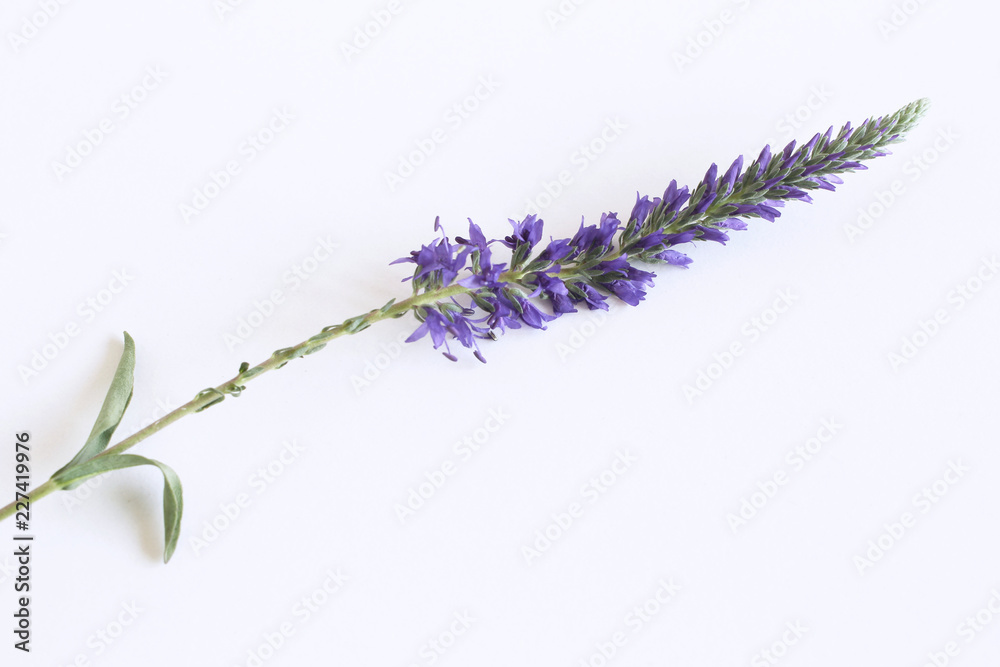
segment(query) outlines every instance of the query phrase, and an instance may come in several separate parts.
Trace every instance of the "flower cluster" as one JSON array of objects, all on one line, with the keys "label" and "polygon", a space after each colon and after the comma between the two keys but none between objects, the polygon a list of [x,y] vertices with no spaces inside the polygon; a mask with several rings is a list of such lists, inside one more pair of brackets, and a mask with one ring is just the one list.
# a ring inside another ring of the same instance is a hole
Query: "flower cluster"
[{"label": "flower cluster", "polygon": [[[797,148],[794,140],[776,154],[768,145],[746,169],[742,155],[720,176],[714,163],[693,191],[672,181],[661,197],[639,196],[624,224],[615,212],[603,213],[598,224],[587,225],[584,220],[572,238],[552,239],[542,247],[543,221],[533,214],[520,221],[509,220],[513,230],[506,238],[487,240],[480,227],[470,220],[468,238],[457,237],[454,244],[445,236],[392,263],[409,262],[417,266],[411,279],[415,297],[421,297],[413,308],[421,324],[407,340],[412,342],[430,333],[434,348],[445,347],[445,357],[456,360],[448,346],[449,337],[470,349],[484,362],[477,340],[497,337],[497,333],[526,326],[544,330],[548,322],[583,305],[590,309],[608,309],[607,300],[612,296],[634,307],[642,301],[656,274],[637,268],[637,264],[665,264],[686,269],[693,260],[675,247],[695,241],[714,241],[725,245],[731,231],[747,229],[747,219],[759,218],[773,222],[787,201],[812,202],[808,190],[834,190],[842,181],[838,174],[867,168],[861,162],[889,154],[885,147],[896,142],[919,121],[927,107],[927,100],[918,100],[891,115],[864,122],[855,129],[849,122],[835,136],[833,127]],[[500,244],[511,252],[510,263],[494,263],[491,245]],[[472,302],[460,305],[455,296],[468,296]]]}]

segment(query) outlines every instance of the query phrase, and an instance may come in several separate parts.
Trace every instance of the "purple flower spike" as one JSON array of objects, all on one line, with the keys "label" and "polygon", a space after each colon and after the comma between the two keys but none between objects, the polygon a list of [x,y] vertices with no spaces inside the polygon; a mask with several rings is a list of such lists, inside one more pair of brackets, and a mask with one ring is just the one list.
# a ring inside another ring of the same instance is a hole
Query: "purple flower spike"
[{"label": "purple flower spike", "polygon": [[[835,136],[832,127],[798,147],[794,140],[779,151],[765,145],[751,168],[744,172],[744,156],[739,156],[720,177],[718,165],[712,164],[694,191],[671,181],[659,199],[638,194],[626,225],[612,212],[604,213],[597,224],[588,225],[582,220],[578,232],[569,239],[551,239],[541,252],[533,253],[542,238],[543,221],[531,214],[519,222],[511,221],[512,233],[501,241],[491,240],[469,219],[468,238],[456,238],[456,246],[445,236],[396,261],[414,263],[412,306],[421,322],[408,341],[428,336],[448,359],[457,359],[448,346],[452,338],[484,361],[477,342],[509,328],[546,328],[546,323],[585,304],[590,310],[608,310],[611,295],[634,307],[643,301],[656,275],[636,267],[639,262],[660,262],[687,269],[693,259],[673,247],[695,241],[729,242],[729,231],[747,229],[749,218],[776,221],[788,201],[812,202],[812,190],[834,190],[843,182],[837,174],[866,168],[864,162],[889,154],[888,147],[910,131],[927,108],[923,99],[885,117],[870,118],[855,129],[849,123]],[[492,252],[499,250],[497,242],[514,252],[510,265],[493,263]],[[468,267],[469,271],[455,286],[456,277]],[[392,301],[380,311],[388,316]],[[346,330],[353,334],[356,324]]]}]

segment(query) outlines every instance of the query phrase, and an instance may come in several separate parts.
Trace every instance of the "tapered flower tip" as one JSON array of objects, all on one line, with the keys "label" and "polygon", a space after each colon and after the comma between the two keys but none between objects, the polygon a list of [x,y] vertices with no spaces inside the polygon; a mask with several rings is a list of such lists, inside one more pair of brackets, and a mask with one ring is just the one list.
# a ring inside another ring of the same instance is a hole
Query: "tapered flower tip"
[{"label": "tapered flower tip", "polygon": [[740,176],[744,161],[744,157],[740,155],[729,168],[722,178],[722,184],[724,185],[727,194],[733,190],[736,181]]},{"label": "tapered flower tip", "polygon": [[670,183],[664,193],[662,199],[662,201],[668,204],[676,197],[678,190],[677,183],[676,179],[672,179]]},{"label": "tapered flower tip", "polygon": [[763,174],[770,164],[772,157],[772,153],[770,145],[768,143],[762,150],[757,160],[759,166],[757,174],[753,177],[758,178]]},{"label": "tapered flower tip", "polygon": [[509,248],[514,249],[519,245],[525,243],[532,248],[537,244],[541,237],[544,223],[536,215],[532,214],[527,216],[520,222],[510,219],[508,221],[511,225],[513,230],[512,234],[500,242]]},{"label": "tapered flower tip", "polygon": [[900,109],[893,117],[899,119],[892,131],[901,133],[909,131],[920,121],[930,108],[931,102],[929,98],[920,98]]},{"label": "tapered flower tip", "polygon": [[650,200],[648,196],[641,196],[637,191],[636,202],[630,216],[630,220],[635,220],[639,225],[643,224],[650,213],[659,203],[660,199]]},{"label": "tapered flower tip", "polygon": [[705,176],[703,182],[709,186],[709,188],[712,188],[717,178],[718,168],[716,164],[712,163]]},{"label": "tapered flower tip", "polygon": [[488,244],[484,234],[479,226],[477,225],[469,217],[469,239],[455,236],[455,241],[462,245],[472,246],[478,249],[482,252],[487,248]]}]

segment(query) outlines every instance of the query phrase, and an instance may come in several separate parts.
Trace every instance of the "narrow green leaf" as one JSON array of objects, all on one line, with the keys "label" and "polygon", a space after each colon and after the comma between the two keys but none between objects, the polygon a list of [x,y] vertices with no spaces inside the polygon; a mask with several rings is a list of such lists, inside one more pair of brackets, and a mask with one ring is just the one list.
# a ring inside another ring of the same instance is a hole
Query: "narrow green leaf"
[{"label": "narrow green leaf", "polygon": [[121,469],[144,465],[156,466],[162,473],[164,478],[163,504],[165,537],[164,562],[168,562],[176,549],[179,537],[183,506],[182,486],[179,477],[173,469],[162,463],[142,456],[129,454],[117,454],[90,460],[61,471],[52,478],[65,489],[71,488],[94,476]]},{"label": "narrow green leaf", "polygon": [[[54,474],[53,478],[69,468],[92,458],[103,451],[107,447],[127,408],[132,397],[135,362],[135,348],[134,341],[128,333],[124,331],[124,349],[116,371],[92,431],[85,444],[69,463]],[[75,488],[75,484],[64,488]]]}]

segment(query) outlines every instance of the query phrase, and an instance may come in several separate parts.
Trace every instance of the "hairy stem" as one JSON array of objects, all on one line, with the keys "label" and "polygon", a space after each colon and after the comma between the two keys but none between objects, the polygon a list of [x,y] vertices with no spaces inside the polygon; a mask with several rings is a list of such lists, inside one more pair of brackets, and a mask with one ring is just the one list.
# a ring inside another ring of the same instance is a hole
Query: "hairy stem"
[{"label": "hairy stem", "polygon": [[[469,293],[471,289],[455,284],[431,291],[418,294],[385,308],[373,310],[363,315],[348,319],[344,323],[325,328],[322,332],[294,346],[277,350],[265,361],[255,366],[246,368],[229,380],[217,386],[203,391],[186,403],[89,460],[123,453],[161,430],[185,417],[205,409],[224,400],[227,395],[239,396],[247,383],[265,373],[280,368],[292,360],[319,351],[329,342],[342,336],[356,333],[379,321],[401,316],[413,308],[434,303],[440,300]],[[51,479],[28,492],[31,501],[35,501],[63,488]],[[0,508],[0,522],[15,514],[16,501]]]}]

